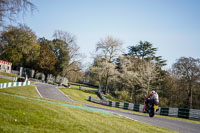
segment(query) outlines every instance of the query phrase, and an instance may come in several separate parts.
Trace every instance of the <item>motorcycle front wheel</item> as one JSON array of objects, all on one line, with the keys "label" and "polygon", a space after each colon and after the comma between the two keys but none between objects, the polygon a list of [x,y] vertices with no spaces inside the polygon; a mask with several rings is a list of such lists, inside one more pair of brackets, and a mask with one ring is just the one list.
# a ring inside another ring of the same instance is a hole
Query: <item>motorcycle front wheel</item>
[{"label": "motorcycle front wheel", "polygon": [[149,117],[154,117],[154,109],[150,109],[149,113]]}]

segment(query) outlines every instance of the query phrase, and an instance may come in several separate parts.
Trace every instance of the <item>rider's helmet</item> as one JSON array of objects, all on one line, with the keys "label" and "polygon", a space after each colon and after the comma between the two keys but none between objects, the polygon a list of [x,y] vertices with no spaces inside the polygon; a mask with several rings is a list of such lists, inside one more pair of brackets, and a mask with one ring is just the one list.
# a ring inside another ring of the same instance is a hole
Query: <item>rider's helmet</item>
[{"label": "rider's helmet", "polygon": [[152,96],[157,93],[153,90],[150,92],[150,96]]}]

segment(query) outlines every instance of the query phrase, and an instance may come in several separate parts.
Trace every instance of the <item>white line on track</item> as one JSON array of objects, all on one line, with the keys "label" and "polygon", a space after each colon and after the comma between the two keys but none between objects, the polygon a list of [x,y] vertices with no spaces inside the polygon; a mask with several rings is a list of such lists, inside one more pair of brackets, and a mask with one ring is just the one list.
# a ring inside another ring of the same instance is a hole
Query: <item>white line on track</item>
[{"label": "white line on track", "polygon": [[40,97],[44,98],[43,97],[37,88],[36,85],[34,85],[36,89],[36,90],[40,96]]}]

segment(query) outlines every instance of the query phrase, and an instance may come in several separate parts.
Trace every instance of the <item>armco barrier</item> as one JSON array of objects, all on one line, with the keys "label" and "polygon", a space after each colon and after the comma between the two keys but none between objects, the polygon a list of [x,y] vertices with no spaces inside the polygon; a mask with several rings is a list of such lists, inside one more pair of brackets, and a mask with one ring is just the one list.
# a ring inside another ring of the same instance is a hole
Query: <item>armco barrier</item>
[{"label": "armco barrier", "polygon": [[140,105],[138,104],[134,104],[134,106],[133,110],[139,112],[139,109]]},{"label": "armco barrier", "polygon": [[[161,115],[168,116],[184,118],[189,119],[196,120],[200,121],[200,110],[192,109],[175,108],[167,108],[159,107],[159,111],[155,113],[158,115]],[[134,111],[141,112],[143,111],[144,105],[140,104],[126,103],[110,101],[103,101],[99,99],[95,98],[92,98],[90,95],[88,98],[89,101],[97,103],[102,104],[113,107],[121,108],[123,109],[130,110]]]},{"label": "armco barrier", "polygon": [[109,106],[113,107],[112,106],[112,101],[109,101]]},{"label": "armco barrier", "polygon": [[129,103],[124,103],[124,109],[127,109],[128,111]]},{"label": "armco barrier", "polygon": [[125,103],[121,102],[120,101],[119,108],[123,108],[122,109],[124,108],[124,104]]},{"label": "armco barrier", "polygon": [[139,112],[143,112],[144,105],[140,104],[139,108]]},{"label": "armco barrier", "polygon": [[115,107],[116,102],[112,102],[112,107]]},{"label": "armco barrier", "polygon": [[133,103],[129,103],[128,110],[133,110],[134,106],[134,104]]},{"label": "armco barrier", "polygon": [[30,81],[27,81],[23,82],[14,82],[4,83],[0,83],[0,88],[5,88],[19,86],[23,86],[30,85]]},{"label": "armco barrier", "polygon": [[119,104],[121,103],[117,102],[115,103],[115,107],[119,108]]},{"label": "armco barrier", "polygon": [[190,119],[195,120],[199,120],[200,122],[200,110],[192,109],[190,109],[189,118]]},{"label": "armco barrier", "polygon": [[187,118],[188,119],[189,118],[189,114],[190,110],[189,109],[179,108],[178,113],[178,117],[183,118]]},{"label": "armco barrier", "polygon": [[169,108],[161,108],[160,113],[160,115],[168,116],[169,110]]},{"label": "armco barrier", "polygon": [[178,108],[169,108],[168,116],[178,117]]}]

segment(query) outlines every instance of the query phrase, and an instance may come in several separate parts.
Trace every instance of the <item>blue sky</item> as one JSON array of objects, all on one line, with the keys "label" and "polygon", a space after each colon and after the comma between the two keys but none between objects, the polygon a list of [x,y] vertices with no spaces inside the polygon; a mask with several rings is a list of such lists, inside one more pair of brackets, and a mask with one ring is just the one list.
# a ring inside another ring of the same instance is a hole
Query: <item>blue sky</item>
[{"label": "blue sky", "polygon": [[187,57],[200,58],[200,0],[30,0],[39,9],[32,14],[34,15],[27,14],[23,20],[20,16],[17,20],[17,22],[26,24],[35,32],[38,37],[44,37],[48,39],[52,39],[52,36],[55,30],[61,30],[69,32],[76,36],[80,51],[86,55],[87,57],[84,62],[93,62],[90,53],[94,52],[96,44],[101,38],[105,38],[107,36],[112,36],[123,41],[123,48],[127,49],[128,46],[135,45],[141,40],[144,41],[148,41],[152,43],[154,47],[158,48],[157,55],[163,56],[163,59],[166,59],[169,67],[179,58],[183,56]]}]

